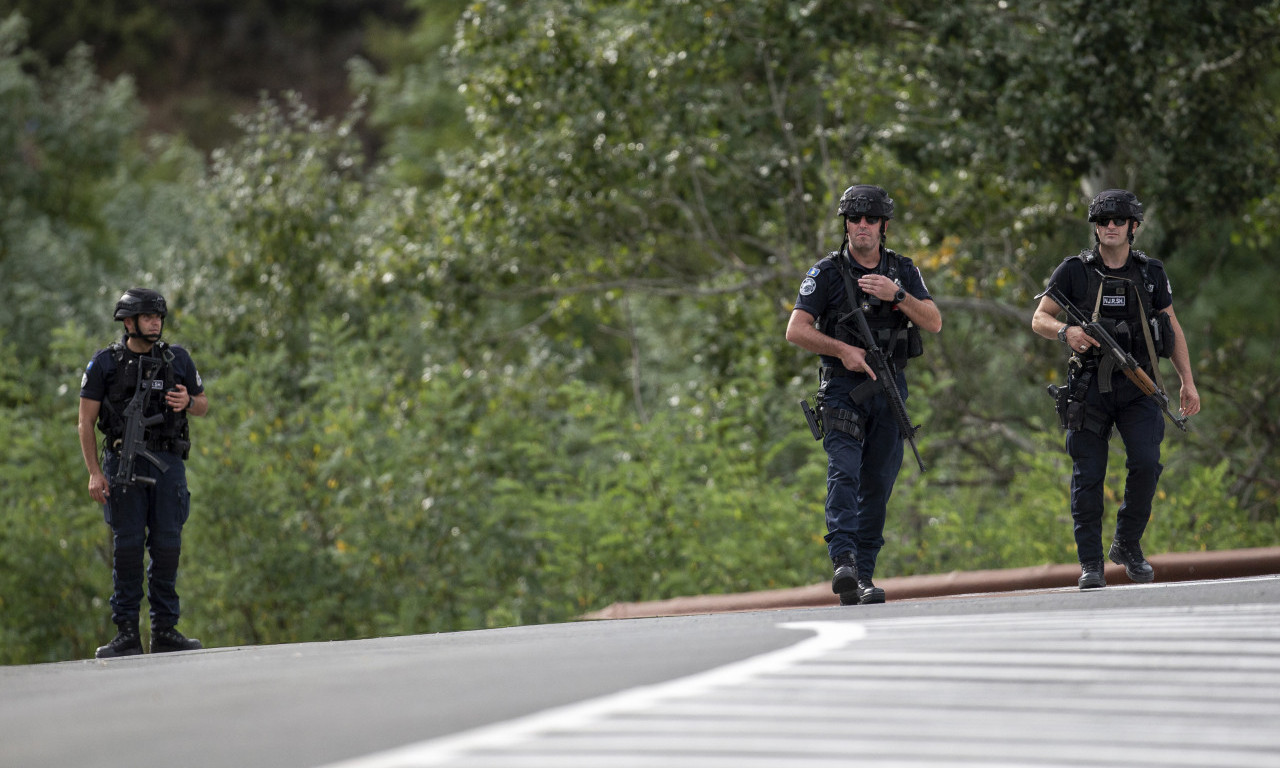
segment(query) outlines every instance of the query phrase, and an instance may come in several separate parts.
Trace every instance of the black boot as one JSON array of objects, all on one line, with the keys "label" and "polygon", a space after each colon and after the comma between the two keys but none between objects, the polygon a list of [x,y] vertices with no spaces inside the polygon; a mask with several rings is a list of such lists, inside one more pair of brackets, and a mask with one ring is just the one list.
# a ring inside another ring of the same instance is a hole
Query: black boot
[{"label": "black boot", "polygon": [[1081,590],[1101,588],[1106,586],[1103,561],[1098,560],[1081,563],[1082,573],[1079,579],[1078,584]]},{"label": "black boot", "polygon": [[832,581],[832,592],[842,596],[842,604],[848,604],[843,602],[843,594],[855,591],[857,584],[857,570],[851,555],[846,553],[836,556],[833,560],[834,575]]},{"label": "black boot", "polygon": [[1126,542],[1117,538],[1113,542],[1109,552],[1109,559],[1114,563],[1123,565],[1130,580],[1140,583],[1149,583],[1154,581],[1154,570],[1144,557],[1138,541]]},{"label": "black boot", "polygon": [[151,640],[151,653],[157,653],[203,649],[203,646],[199,640],[185,638],[175,627],[163,627],[161,628],[153,628]]},{"label": "black boot", "polygon": [[110,643],[96,649],[95,657],[101,659],[139,655],[144,652],[141,642],[138,621],[134,620],[123,620],[118,623],[118,634]]},{"label": "black boot", "polygon": [[859,599],[859,603],[863,605],[884,603],[886,598],[884,590],[874,585],[870,576],[865,576],[859,573],[856,580],[856,592]]}]

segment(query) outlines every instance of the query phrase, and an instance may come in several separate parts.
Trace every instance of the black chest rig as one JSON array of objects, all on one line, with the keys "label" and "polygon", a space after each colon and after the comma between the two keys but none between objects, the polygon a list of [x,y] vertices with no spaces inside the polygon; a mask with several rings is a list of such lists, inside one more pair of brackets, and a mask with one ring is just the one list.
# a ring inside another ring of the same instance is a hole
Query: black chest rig
[{"label": "black chest rig", "polygon": [[124,343],[117,341],[108,348],[116,364],[115,374],[108,386],[99,416],[98,427],[106,437],[108,446],[114,445],[124,433],[124,410],[137,391],[141,376],[145,395],[144,416],[164,414],[164,421],[146,429],[147,449],[179,454],[186,458],[189,447],[189,428],[186,413],[174,413],[164,400],[165,393],[173,389],[176,383],[173,367],[174,356],[167,343],[162,341],[155,343],[149,355],[140,355],[129,350]]},{"label": "black chest rig", "polygon": [[[902,312],[894,310],[894,305],[867,294],[858,287],[848,255],[842,250],[828,255],[841,275],[845,286],[845,301],[842,307],[828,309],[819,320],[819,329],[825,334],[846,343],[866,348],[868,341],[872,341],[901,368],[908,359],[923,355],[923,345],[919,330]],[[874,273],[884,275],[896,283],[898,279],[900,257],[892,250],[882,249],[883,253]],[[838,322],[855,309],[864,306],[867,310],[865,315],[874,340],[863,340],[850,322]]]},{"label": "black chest rig", "polygon": [[[1149,273],[1149,256],[1133,248],[1130,252],[1131,257],[1125,269],[1119,272],[1104,272],[1101,259],[1096,250],[1083,251],[1075,257],[1084,263],[1089,281],[1086,296],[1093,309],[1092,317],[1102,325],[1126,351],[1142,361],[1150,361],[1152,350],[1158,357],[1170,357],[1172,350],[1172,326],[1166,314],[1154,312],[1152,296],[1156,287]],[[1149,335],[1153,349],[1149,349],[1147,341]]]}]

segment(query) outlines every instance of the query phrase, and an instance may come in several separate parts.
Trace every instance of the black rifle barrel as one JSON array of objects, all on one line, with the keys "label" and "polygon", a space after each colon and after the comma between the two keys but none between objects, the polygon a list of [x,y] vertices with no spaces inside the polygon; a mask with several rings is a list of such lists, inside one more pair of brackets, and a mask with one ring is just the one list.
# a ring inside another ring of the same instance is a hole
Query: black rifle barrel
[{"label": "black rifle barrel", "polygon": [[872,368],[889,402],[891,409],[905,440],[910,445],[921,473],[927,470],[915,441],[915,435],[918,428],[912,424],[899,390],[896,384],[896,376],[887,356],[877,345],[865,316],[870,307],[866,304],[852,312],[860,334],[867,344],[866,351],[872,363]]}]

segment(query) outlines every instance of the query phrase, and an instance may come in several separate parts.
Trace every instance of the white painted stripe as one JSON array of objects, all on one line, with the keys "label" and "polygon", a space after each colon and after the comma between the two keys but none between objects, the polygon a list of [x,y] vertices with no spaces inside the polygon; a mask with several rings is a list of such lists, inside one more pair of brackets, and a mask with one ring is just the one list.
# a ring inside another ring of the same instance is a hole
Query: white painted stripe
[{"label": "white painted stripe", "polygon": [[779,625],[786,629],[814,631],[815,635],[792,646],[698,674],[664,683],[640,687],[521,718],[368,756],[332,764],[326,768],[415,768],[438,765],[480,747],[490,750],[511,745],[530,736],[553,730],[580,729],[617,712],[636,713],[651,709],[659,702],[696,696],[718,687],[734,686],[752,678],[781,670],[840,648],[864,636],[867,630],[860,624],[849,622],[797,622]]},{"label": "white painted stripe", "polygon": [[965,764],[1049,768],[1094,764],[1276,768],[1280,759],[1280,605],[1095,610],[785,624],[786,628],[814,631],[813,637],[781,650],[668,683],[644,687],[339,764],[331,768],[414,768],[447,764],[463,768],[623,768],[658,765],[673,768],[822,768],[851,765],[902,768]]}]

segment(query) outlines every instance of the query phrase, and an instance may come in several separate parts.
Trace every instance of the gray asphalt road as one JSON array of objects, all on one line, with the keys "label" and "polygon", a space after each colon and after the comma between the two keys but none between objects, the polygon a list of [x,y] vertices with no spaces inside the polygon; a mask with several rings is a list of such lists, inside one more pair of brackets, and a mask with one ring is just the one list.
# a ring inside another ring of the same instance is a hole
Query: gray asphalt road
[{"label": "gray asphalt road", "polygon": [[153,657],[0,668],[0,766],[221,766],[286,768],[344,763],[346,768],[450,766],[810,766],[843,765],[931,765],[1280,765],[1280,576],[1226,581],[1120,586],[1088,593],[1068,589],[838,607],[568,624],[336,643],[221,649]]}]

